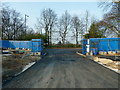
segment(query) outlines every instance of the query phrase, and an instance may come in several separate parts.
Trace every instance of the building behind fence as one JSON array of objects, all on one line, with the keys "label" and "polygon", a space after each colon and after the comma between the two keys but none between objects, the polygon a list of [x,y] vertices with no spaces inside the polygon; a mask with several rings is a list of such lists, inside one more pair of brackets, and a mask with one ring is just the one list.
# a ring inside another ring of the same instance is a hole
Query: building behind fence
[{"label": "building behind fence", "polygon": [[96,55],[101,52],[109,53],[110,52],[116,52],[116,53],[120,51],[120,38],[91,38],[89,39],[83,39],[82,42],[82,54],[90,53],[91,52],[95,55]]}]

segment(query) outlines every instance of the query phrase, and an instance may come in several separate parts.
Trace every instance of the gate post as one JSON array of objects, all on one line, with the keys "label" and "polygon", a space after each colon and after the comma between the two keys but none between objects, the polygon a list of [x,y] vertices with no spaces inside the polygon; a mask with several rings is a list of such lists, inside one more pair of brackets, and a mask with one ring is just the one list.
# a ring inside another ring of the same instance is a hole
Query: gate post
[{"label": "gate post", "polygon": [[90,39],[87,39],[87,43],[86,48],[88,55],[90,51]]}]

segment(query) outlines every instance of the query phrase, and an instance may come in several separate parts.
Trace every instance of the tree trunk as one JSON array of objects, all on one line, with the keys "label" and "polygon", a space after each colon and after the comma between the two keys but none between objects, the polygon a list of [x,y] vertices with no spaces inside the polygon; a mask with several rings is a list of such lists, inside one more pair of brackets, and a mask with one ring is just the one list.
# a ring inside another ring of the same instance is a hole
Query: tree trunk
[{"label": "tree trunk", "polygon": [[50,46],[52,43],[52,25],[50,25],[50,37],[49,35]]},{"label": "tree trunk", "polygon": [[64,45],[64,38],[62,38],[62,42]]},{"label": "tree trunk", "polygon": [[76,45],[78,45],[78,32],[76,28]]}]

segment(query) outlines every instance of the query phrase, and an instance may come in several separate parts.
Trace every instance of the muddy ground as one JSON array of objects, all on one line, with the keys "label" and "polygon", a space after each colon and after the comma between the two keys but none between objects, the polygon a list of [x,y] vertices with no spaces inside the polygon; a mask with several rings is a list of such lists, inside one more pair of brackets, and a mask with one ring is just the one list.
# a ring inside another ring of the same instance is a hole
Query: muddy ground
[{"label": "muddy ground", "polygon": [[21,72],[26,65],[32,62],[36,62],[36,61],[40,60],[40,56],[32,56],[30,55],[24,56],[24,54],[6,54],[4,55],[3,53],[2,58],[2,79],[3,83],[7,81],[8,80],[9,80],[19,73],[20,72]]}]

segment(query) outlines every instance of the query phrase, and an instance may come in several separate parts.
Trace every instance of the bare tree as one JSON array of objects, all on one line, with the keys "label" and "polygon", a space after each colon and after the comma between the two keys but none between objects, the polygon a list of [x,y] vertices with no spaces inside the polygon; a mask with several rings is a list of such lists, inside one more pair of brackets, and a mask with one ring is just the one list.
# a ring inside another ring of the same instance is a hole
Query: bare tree
[{"label": "bare tree", "polygon": [[31,33],[31,35],[34,34],[35,34],[35,32],[32,28],[28,28],[27,32],[25,33],[30,35]]},{"label": "bare tree", "polygon": [[19,36],[24,34],[24,26],[23,23],[24,25],[22,18],[20,17],[20,13],[17,12],[13,9],[8,8],[10,7],[3,7],[1,11],[2,15],[2,34],[3,38],[1,39],[17,39]]},{"label": "bare tree", "polygon": [[71,16],[66,10],[65,12],[61,17],[59,20],[59,34],[62,40],[62,43],[65,44],[66,36],[68,32],[69,29],[70,31],[70,28],[71,24],[70,26],[71,20]]},{"label": "bare tree", "polygon": [[113,0],[111,1],[113,2],[106,2],[108,1],[102,2],[98,5],[105,9],[109,7],[110,8],[109,12],[108,12],[105,14],[104,15],[103,21],[102,19],[98,24],[101,26],[102,29],[104,27],[105,28],[105,32],[109,32],[113,35],[111,36],[115,36],[116,38],[116,36],[120,37],[120,27],[119,29],[120,25],[119,27],[120,23],[119,20],[120,22],[120,1],[116,1],[116,2]]},{"label": "bare tree", "polygon": [[9,33],[10,25],[10,11],[8,7],[4,7],[6,8],[2,8],[1,12],[2,14],[2,40],[5,36],[7,39],[10,39],[10,34],[9,36],[10,32]]},{"label": "bare tree", "polygon": [[84,25],[82,21],[83,20],[80,20],[78,16],[73,16],[72,19],[72,25],[71,23],[72,26],[74,35],[76,39],[76,45],[78,45],[78,40],[80,34],[81,36],[81,40],[82,38],[83,33],[84,29],[83,31],[84,27]]},{"label": "bare tree", "polygon": [[11,17],[11,21],[12,23],[11,28],[15,31],[13,32],[14,38],[14,40],[18,38],[19,36],[24,35],[25,35],[26,31],[23,29],[25,28],[23,19],[20,17],[20,13],[19,13],[14,10],[12,10],[11,15],[12,13]]},{"label": "bare tree", "polygon": [[89,13],[86,9],[85,16],[85,26],[86,34],[88,32],[89,20]]},{"label": "bare tree", "polygon": [[2,15],[0,10],[0,41],[2,38]]},{"label": "bare tree", "polygon": [[48,38],[47,37],[48,41],[48,45],[52,43],[52,35],[53,29],[56,24],[57,20],[57,15],[52,9],[48,8],[49,9],[44,9],[41,13],[41,17],[42,18],[38,19],[38,24],[36,26],[38,30],[39,28],[40,32],[43,28],[45,30],[45,34]]},{"label": "bare tree", "polygon": [[113,3],[111,1],[113,0],[105,0],[98,2],[98,7],[103,8],[103,11],[107,11],[111,9],[109,8],[111,8]]}]

